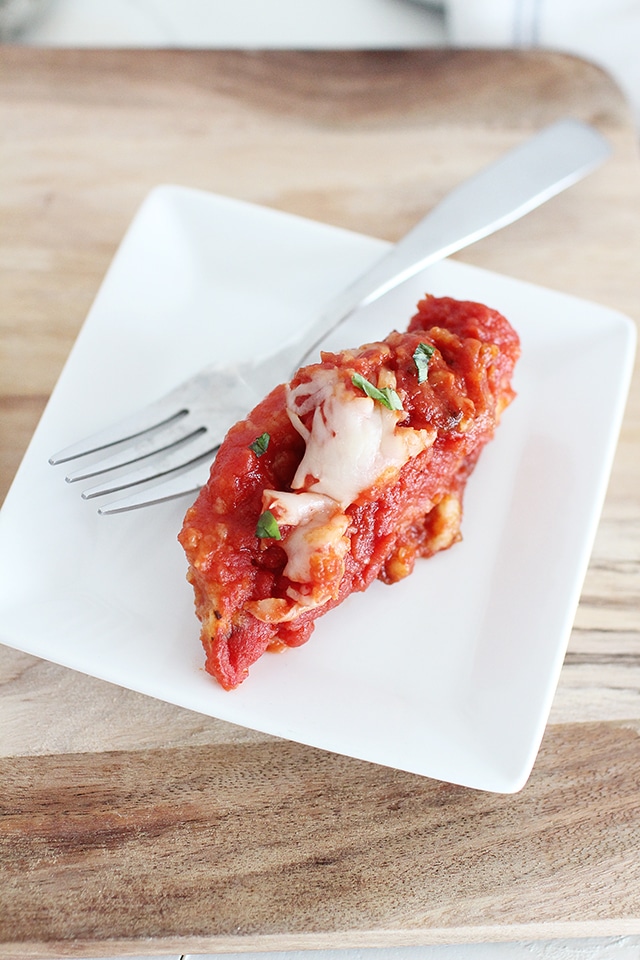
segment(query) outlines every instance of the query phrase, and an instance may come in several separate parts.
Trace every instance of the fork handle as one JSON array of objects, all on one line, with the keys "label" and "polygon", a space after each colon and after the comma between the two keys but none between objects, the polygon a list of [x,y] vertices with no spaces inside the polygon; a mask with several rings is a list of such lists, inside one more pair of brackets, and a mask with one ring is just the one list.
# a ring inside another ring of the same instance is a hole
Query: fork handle
[{"label": "fork handle", "polygon": [[573,119],[564,119],[547,127],[454,189],[376,263],[338,296],[295,347],[299,365],[305,363],[324,338],[358,308],[370,303],[432,263],[447,256],[511,223],[578,181],[605,160],[611,151],[609,143],[591,126]]}]

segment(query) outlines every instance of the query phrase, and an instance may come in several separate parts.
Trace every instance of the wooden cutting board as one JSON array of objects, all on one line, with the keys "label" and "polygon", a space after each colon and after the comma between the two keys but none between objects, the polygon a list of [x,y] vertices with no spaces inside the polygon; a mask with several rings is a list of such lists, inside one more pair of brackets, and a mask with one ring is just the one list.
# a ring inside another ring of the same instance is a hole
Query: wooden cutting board
[{"label": "wooden cutting board", "polygon": [[[636,375],[604,512],[549,726],[531,781],[517,796],[500,797],[459,788],[292,744],[175,708],[0,646],[0,956],[4,958],[337,947],[640,933],[640,384]],[[178,183],[249,200],[392,240],[404,233],[450,187],[548,122],[568,114],[593,122],[612,140],[615,157],[587,180],[511,227],[458,255],[461,260],[591,299],[640,318],[640,181],[636,137],[623,98],[606,75],[581,60],[550,53],[445,52],[313,53],[46,51],[8,47],[0,52],[0,418],[0,489],[3,496],[122,234],[144,196],[157,183]]]}]

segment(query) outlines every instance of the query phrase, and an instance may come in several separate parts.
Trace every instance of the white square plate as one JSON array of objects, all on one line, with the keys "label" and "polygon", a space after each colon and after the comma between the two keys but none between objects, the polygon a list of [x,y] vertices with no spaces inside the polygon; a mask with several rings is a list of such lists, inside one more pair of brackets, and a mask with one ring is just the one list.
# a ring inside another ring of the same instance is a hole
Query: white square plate
[{"label": "white square plate", "polygon": [[490,792],[515,792],[526,782],[540,743],[560,671],[603,500],[632,369],[635,329],[627,318],[603,307],[450,261],[434,265],[367,308],[332,337],[332,346],[355,346],[405,326],[424,292],[482,301],[506,314],[521,336],[523,352],[515,382],[518,394],[467,487],[462,544],[417,566],[413,576],[391,587],[378,583],[319,620],[311,640],[301,648],[262,657],[240,689],[225,693],[205,672],[184,557],[176,539],[187,504],[184,499],[104,518],[46,461],[53,452],[154,399],[212,358],[231,360],[275,346],[300,325],[310,323],[326,301],[386,249],[383,242],[270,210],[179,187],[159,187],[146,199],[118,251],[35,434],[0,515],[0,640],[8,645],[169,702],[284,738]]}]

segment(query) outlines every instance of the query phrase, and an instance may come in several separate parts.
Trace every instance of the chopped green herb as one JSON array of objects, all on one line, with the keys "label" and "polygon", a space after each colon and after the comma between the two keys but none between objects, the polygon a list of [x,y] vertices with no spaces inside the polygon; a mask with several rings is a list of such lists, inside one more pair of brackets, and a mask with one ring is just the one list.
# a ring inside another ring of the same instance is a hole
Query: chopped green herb
[{"label": "chopped green herb", "polygon": [[413,359],[415,363],[418,373],[418,383],[421,384],[427,379],[428,373],[429,362],[436,349],[431,345],[420,342],[413,355]]},{"label": "chopped green herb", "polygon": [[273,514],[270,510],[266,510],[260,516],[257,523],[255,535],[259,538],[269,538],[279,540],[281,539],[281,533],[277,522]]},{"label": "chopped green herb", "polygon": [[372,399],[382,404],[390,410],[402,410],[402,404],[396,391],[389,387],[378,389],[369,381],[359,373],[355,373],[352,377],[352,383]]},{"label": "chopped green herb", "polygon": [[258,457],[262,456],[266,451],[268,447],[270,439],[269,433],[265,432],[258,437],[249,445],[249,449],[253,451]]}]

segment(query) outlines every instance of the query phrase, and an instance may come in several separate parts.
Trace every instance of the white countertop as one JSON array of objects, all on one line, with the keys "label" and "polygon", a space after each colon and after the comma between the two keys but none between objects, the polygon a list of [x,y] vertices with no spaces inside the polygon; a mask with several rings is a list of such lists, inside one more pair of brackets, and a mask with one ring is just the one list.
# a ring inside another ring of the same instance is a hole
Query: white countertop
[{"label": "white countertop", "polygon": [[299,47],[421,46],[447,42],[443,10],[404,0],[305,0],[303,5],[294,0],[236,0],[231,3],[218,0],[181,0],[179,5],[169,0],[110,0],[109,4],[96,0],[40,0],[37,5],[31,0],[33,12],[28,27],[21,35],[22,42],[51,45],[226,47]]},{"label": "white countertop", "polygon": [[13,39],[26,44],[60,46],[148,46],[238,48],[391,48],[437,46],[540,46],[574,53],[598,63],[613,76],[629,100],[640,127],[640,0],[562,0],[551,5],[543,0],[303,0],[232,0],[181,0],[180,5],[171,0],[78,0],[0,0],[0,37],[12,37],[8,32],[13,25]]}]

